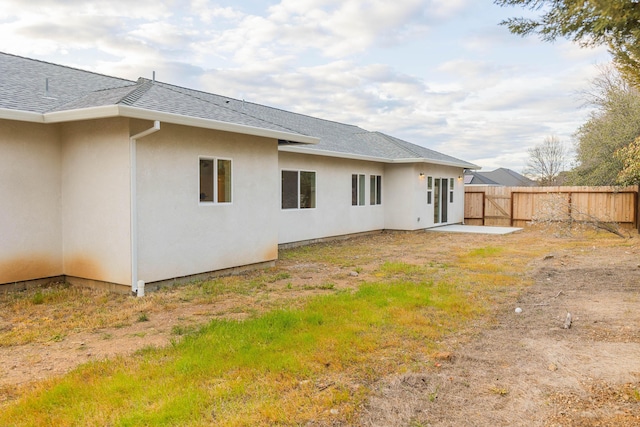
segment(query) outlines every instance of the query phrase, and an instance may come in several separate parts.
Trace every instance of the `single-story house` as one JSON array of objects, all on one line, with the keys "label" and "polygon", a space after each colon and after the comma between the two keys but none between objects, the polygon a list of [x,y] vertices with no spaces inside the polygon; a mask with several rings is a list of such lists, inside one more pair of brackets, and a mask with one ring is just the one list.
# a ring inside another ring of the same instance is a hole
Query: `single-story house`
[{"label": "single-story house", "polygon": [[104,287],[117,291],[136,291],[140,280],[152,285],[228,269],[274,263],[277,258],[279,245],[378,230],[415,230],[464,221],[463,172],[475,165],[378,132],[147,79],[131,81],[8,54],[0,53],[0,246],[0,285],[21,286],[61,277],[73,284]]}]

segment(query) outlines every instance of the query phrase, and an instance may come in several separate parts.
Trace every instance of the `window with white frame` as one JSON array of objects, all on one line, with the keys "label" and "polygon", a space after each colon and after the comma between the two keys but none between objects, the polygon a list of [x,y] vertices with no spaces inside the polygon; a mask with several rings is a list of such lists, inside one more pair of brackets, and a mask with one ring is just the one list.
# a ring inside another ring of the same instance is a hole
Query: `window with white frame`
[{"label": "window with white frame", "polygon": [[365,187],[366,183],[364,174],[352,174],[352,206],[360,206],[365,205]]},{"label": "window with white frame", "polygon": [[203,203],[231,203],[232,199],[232,162],[230,159],[212,158],[207,158],[201,157],[199,160],[199,170],[200,188],[199,201]]},{"label": "window with white frame", "polygon": [[432,204],[433,196],[433,177],[429,176],[428,178],[427,176],[427,204]]},{"label": "window with white frame", "polygon": [[307,209],[316,207],[316,172],[309,171],[287,170],[282,170],[281,181],[281,209]]},{"label": "window with white frame", "polygon": [[379,175],[370,175],[370,205],[381,205],[381,183],[382,177]]},{"label": "window with white frame", "polygon": [[451,178],[452,179],[449,179],[450,184],[449,185],[449,202],[452,203],[453,203],[454,199],[454,183],[455,179]]}]

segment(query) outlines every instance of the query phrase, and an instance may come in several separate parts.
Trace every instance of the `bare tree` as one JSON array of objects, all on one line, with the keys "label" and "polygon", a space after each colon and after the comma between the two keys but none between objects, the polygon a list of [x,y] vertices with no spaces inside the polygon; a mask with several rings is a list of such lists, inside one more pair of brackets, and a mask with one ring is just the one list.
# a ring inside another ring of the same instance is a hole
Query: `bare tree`
[{"label": "bare tree", "polygon": [[549,233],[553,233],[556,237],[570,235],[574,229],[587,229],[602,230],[616,235],[623,238],[630,237],[622,233],[625,232],[618,223],[609,218],[603,218],[599,217],[590,211],[589,207],[581,206],[572,202],[568,199],[567,194],[553,193],[549,193],[543,195],[535,210],[531,224],[543,226]]},{"label": "bare tree", "polygon": [[549,136],[544,138],[544,142],[528,150],[529,154],[529,159],[526,167],[524,173],[535,178],[540,185],[557,185],[557,180],[558,176],[564,169],[567,158],[567,150],[561,140],[556,136]]}]

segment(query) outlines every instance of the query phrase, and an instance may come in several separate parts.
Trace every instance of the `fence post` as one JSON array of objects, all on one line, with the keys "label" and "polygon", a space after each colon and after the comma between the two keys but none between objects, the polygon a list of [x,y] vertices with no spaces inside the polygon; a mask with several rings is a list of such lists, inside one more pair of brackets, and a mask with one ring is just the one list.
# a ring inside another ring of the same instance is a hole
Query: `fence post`
[{"label": "fence post", "polygon": [[572,193],[570,190],[568,193],[568,209],[569,219],[569,223],[570,231],[573,225],[573,220],[572,213],[573,215],[572,204]]},{"label": "fence post", "polygon": [[509,212],[510,220],[510,226],[513,227],[514,223],[514,199],[513,192],[511,189],[509,194],[510,196],[510,214]]},{"label": "fence post", "polygon": [[636,209],[635,216],[636,225],[639,235],[640,233],[640,184],[638,184],[638,186],[637,191],[636,191],[634,196],[635,202],[635,211]]}]

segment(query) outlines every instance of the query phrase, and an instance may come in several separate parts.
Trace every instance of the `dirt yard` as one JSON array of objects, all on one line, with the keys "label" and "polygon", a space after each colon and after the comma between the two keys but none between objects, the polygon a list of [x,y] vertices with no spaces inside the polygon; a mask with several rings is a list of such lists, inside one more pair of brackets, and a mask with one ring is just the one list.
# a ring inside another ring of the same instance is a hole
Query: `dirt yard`
[{"label": "dirt yard", "polygon": [[[505,298],[492,308],[491,315],[476,322],[466,330],[446,339],[444,352],[434,355],[434,362],[422,372],[382,379],[374,388],[374,395],[363,410],[359,425],[369,426],[640,426],[640,241],[636,234],[622,243],[590,247],[578,239],[563,245],[549,245],[549,251],[529,262],[526,274],[533,284],[512,298]],[[172,303],[151,311],[145,321],[130,321],[111,327],[69,331],[63,339],[9,346],[0,345],[0,402],[15,398],[12,391],[18,386],[64,373],[86,361],[128,354],[147,345],[165,345],[175,338],[175,329],[199,324],[218,316],[241,318],[283,299],[328,292],[322,285],[329,277],[336,288],[352,287],[371,278],[379,261],[388,257],[414,262],[446,258],[447,252],[463,245],[474,247],[507,243],[545,246],[545,239],[554,239],[541,231],[526,231],[504,236],[427,233],[385,234],[358,238],[357,242],[371,248],[378,261],[359,266],[359,273],[343,266],[311,262],[279,261],[277,269],[290,275],[287,285],[274,283],[269,290],[269,297],[240,295],[212,304]],[[0,313],[0,329],[9,327],[10,319]],[[571,316],[571,327],[565,328],[568,312]]]},{"label": "dirt yard", "polygon": [[[363,419],[363,425],[388,426],[410,425],[410,420],[425,420],[415,425],[445,426],[640,426],[640,261],[637,243],[630,247],[617,247],[570,250],[549,254],[530,264],[534,282],[516,301],[506,302],[497,307],[493,324],[482,324],[465,336],[451,338],[451,354],[445,354],[437,372],[392,378],[380,384],[379,392]],[[566,329],[567,313],[571,313],[571,327]],[[515,311],[518,306],[522,311],[519,315]]]}]

